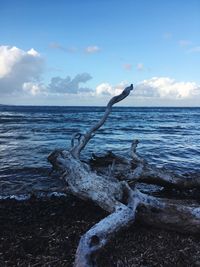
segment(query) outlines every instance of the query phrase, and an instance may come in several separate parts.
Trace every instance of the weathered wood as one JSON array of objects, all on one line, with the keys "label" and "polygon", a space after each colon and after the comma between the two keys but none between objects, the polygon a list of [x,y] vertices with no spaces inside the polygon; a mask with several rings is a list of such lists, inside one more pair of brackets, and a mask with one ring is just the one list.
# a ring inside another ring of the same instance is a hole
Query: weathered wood
[{"label": "weathered wood", "polygon": [[159,198],[151,196],[144,194],[137,190],[136,194],[139,201],[137,212],[137,220],[141,222],[155,227],[167,229],[176,231],[184,233],[193,233],[197,234],[200,233],[200,208],[198,203],[190,203],[184,200],[174,200]]},{"label": "weathered wood", "polygon": [[133,85],[131,84],[130,86],[125,88],[123,92],[117,96],[115,96],[111,99],[107,105],[105,112],[102,118],[93,126],[84,134],[77,134],[78,136],[78,144],[76,145],[74,145],[74,137],[72,143],[73,146],[71,151],[72,155],[76,158],[80,158],[79,157],[81,151],[86,145],[93,136],[96,131],[104,124],[110,113],[113,105],[119,102],[128,96],[133,89]]},{"label": "weathered wood", "polygon": [[133,195],[134,193],[129,189],[127,185],[124,184],[125,190],[128,195],[128,201],[126,205],[120,203],[115,207],[115,211],[95,225],[81,237],[78,247],[76,255],[75,264],[76,267],[81,267],[85,266],[90,267],[96,266],[96,258],[99,252],[115,234],[117,232],[123,228],[127,227],[135,221],[136,209],[139,202],[136,196],[134,198]]},{"label": "weathered wood", "polygon": [[122,156],[117,155],[109,151],[108,153],[100,156],[93,154],[92,158],[90,162],[94,169],[102,173],[108,166],[108,165],[115,161],[115,172],[113,172],[113,176],[116,177],[121,176],[125,180],[133,183],[140,182],[140,183],[153,184],[161,186],[168,188],[183,189],[187,189],[200,188],[200,176],[194,177],[186,177],[182,175],[173,173],[168,170],[159,169],[154,166],[152,166],[146,161],[142,158],[136,153],[136,148],[139,142],[138,140],[133,140],[131,147],[131,151],[130,154],[132,159]]},{"label": "weathered wood", "polygon": [[[96,258],[99,252],[116,232],[132,223],[136,220],[156,227],[160,227],[172,230],[194,233],[199,233],[200,229],[200,209],[198,205],[187,204],[184,200],[183,202],[166,199],[160,199],[140,192],[134,184],[142,182],[160,185],[165,187],[187,188],[200,187],[200,183],[199,179],[192,179],[180,177],[169,172],[165,172],[157,169],[151,166],[142,158],[137,154],[136,149],[138,144],[138,140],[134,140],[131,146],[129,158],[114,154],[110,152],[103,156],[99,156],[93,155],[92,159],[88,165],[80,160],[80,153],[94,135],[97,130],[103,125],[111,111],[113,105],[128,96],[134,85],[130,85],[121,94],[112,98],[109,102],[102,118],[84,134],[78,133],[72,137],[71,148],[68,150],[56,150],[51,153],[48,158],[54,169],[60,173],[60,178],[64,180],[67,186],[67,191],[83,200],[91,200],[110,214],[94,226],[82,236],[76,254],[75,267],[89,267],[96,266]],[[131,183],[131,189],[128,183]]]}]

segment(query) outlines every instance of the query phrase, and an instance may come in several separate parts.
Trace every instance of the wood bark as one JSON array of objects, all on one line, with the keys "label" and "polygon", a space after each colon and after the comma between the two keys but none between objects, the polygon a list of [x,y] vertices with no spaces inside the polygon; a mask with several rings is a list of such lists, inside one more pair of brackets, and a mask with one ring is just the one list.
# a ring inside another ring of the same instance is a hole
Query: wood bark
[{"label": "wood bark", "polygon": [[60,173],[60,178],[64,180],[66,184],[68,192],[84,200],[90,200],[108,212],[108,216],[95,225],[81,237],[77,250],[74,267],[89,267],[96,266],[96,259],[99,252],[115,234],[119,230],[128,226],[136,220],[154,226],[187,233],[199,233],[200,229],[200,207],[195,203],[191,204],[183,200],[172,200],[153,196],[140,192],[137,187],[138,183],[154,184],[169,188],[179,188],[184,189],[200,187],[200,181],[196,178],[191,179],[175,175],[173,173],[164,171],[151,166],[142,158],[137,153],[138,140],[133,141],[129,152],[130,156],[126,157],[110,152],[103,156],[93,155],[91,160],[88,164],[80,160],[80,154],[87,144],[97,131],[105,122],[112,109],[113,105],[127,97],[133,89],[132,84],[119,95],[112,98],[109,102],[101,119],[85,133],[77,133],[72,137],[71,146],[68,150],[55,150],[49,155],[48,160],[52,165],[53,169]]}]

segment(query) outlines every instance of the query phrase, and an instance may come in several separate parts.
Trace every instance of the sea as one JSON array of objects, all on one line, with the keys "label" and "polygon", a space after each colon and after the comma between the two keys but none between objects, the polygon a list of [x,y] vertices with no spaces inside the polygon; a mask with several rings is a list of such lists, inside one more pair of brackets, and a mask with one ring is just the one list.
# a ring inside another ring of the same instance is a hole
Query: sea
[{"label": "sea", "polygon": [[[6,106],[2,105],[0,108],[0,198],[15,197],[22,198],[34,194],[49,194],[53,193],[62,194],[64,186],[63,182],[57,177],[50,175],[51,167],[47,160],[48,155],[55,149],[66,149],[70,147],[72,135],[78,132],[83,133],[98,121],[103,114],[105,107],[67,107],[45,106]],[[140,141],[137,152],[151,164],[160,168],[164,168],[177,174],[181,174],[192,177],[200,174],[200,108],[148,107],[113,107],[112,113],[109,116],[105,124],[98,130],[93,138],[82,152],[82,158],[89,159],[92,153],[102,154],[109,150],[127,156],[133,139],[137,139]]]}]

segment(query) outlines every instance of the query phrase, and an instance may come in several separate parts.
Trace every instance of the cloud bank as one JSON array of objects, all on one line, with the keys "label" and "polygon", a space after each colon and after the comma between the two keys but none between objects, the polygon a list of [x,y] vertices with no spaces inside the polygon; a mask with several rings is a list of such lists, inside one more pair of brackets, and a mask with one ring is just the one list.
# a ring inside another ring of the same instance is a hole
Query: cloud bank
[{"label": "cloud bank", "polygon": [[18,96],[22,95],[27,94],[35,96],[41,94],[47,95],[54,94],[60,95],[65,94],[77,94],[83,92],[89,92],[92,90],[89,88],[82,85],[91,79],[92,79],[91,74],[86,73],[77,74],[73,79],[69,75],[65,78],[57,77],[53,77],[48,85],[45,85],[42,81],[42,75],[44,71],[44,60],[42,56],[35,50],[33,48],[27,51],[22,50],[16,47],[6,46],[0,46],[0,96],[9,96],[14,95]]},{"label": "cloud bank", "polygon": [[[115,85],[113,85],[106,81],[96,85],[95,89],[91,89],[87,84],[92,78],[90,74],[86,72],[75,75],[75,77],[66,76],[65,78],[57,76],[58,77],[52,77],[49,84],[45,84],[42,79],[42,75],[44,71],[44,59],[36,50],[32,49],[25,51],[13,46],[0,46],[0,98],[13,97],[17,96],[18,98],[26,96],[38,98],[42,96],[46,98],[48,104],[48,98],[51,99],[55,96],[60,99],[64,96],[70,99],[80,96],[80,102],[82,96],[85,98],[91,99],[97,102],[105,96],[113,96],[119,94],[131,82],[123,81]],[[149,99],[154,103],[160,103],[169,104],[175,101],[180,104],[180,100],[191,102],[184,102],[193,104],[192,100],[199,105],[200,103],[200,85],[191,81],[177,81],[169,77],[154,77],[142,81],[135,85],[132,95],[132,99],[137,100],[143,100],[142,104],[150,103]],[[140,63],[138,69],[142,70],[144,65]]]},{"label": "cloud bank", "polygon": [[136,86],[136,95],[143,97],[155,97],[160,98],[177,99],[192,98],[198,96],[200,96],[200,86],[194,82],[179,82],[175,80],[168,77],[153,77],[152,79],[146,80],[143,81]]},{"label": "cloud bank", "polygon": [[[134,97],[152,98],[169,99],[178,99],[176,100],[183,99],[200,97],[200,85],[194,82],[179,82],[175,80],[168,77],[153,77],[153,78],[146,80],[144,80],[137,84],[133,92]],[[101,95],[105,94],[113,96],[121,92],[128,84],[127,82],[123,82],[119,84],[114,86],[108,83],[103,83],[97,86],[96,89],[96,93],[97,95]]]},{"label": "cloud bank", "polygon": [[47,91],[50,93],[69,94],[76,94],[82,92],[90,92],[91,90],[92,89],[85,87],[83,87],[79,84],[83,84],[92,79],[91,75],[87,73],[81,73],[83,74],[78,74],[73,78],[72,79],[69,75],[65,78],[58,77],[54,77],[52,78],[50,83],[47,87]]}]

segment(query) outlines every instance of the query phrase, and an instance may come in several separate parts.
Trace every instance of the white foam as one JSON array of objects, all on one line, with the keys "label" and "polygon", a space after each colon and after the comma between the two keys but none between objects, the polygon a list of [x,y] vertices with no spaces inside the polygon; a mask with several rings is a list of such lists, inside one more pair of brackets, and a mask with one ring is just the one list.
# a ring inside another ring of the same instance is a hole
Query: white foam
[{"label": "white foam", "polygon": [[[13,199],[18,201],[22,201],[27,200],[31,198],[31,194],[21,194],[17,195],[13,195],[1,196],[0,194],[0,200],[10,200],[8,199],[12,200]],[[57,192],[53,192],[47,193],[41,192],[35,195],[35,197],[39,199],[44,198],[49,198],[53,196],[54,197],[64,197],[62,196],[66,197],[68,195],[65,193]]]}]

